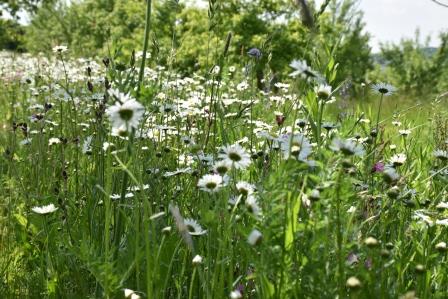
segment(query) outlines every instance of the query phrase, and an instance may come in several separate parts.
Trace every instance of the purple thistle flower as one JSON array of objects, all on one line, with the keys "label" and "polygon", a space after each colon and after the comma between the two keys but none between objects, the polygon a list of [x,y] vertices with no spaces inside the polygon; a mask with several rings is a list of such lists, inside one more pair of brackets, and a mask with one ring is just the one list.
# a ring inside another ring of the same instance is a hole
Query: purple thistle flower
[{"label": "purple thistle flower", "polygon": [[375,163],[372,169],[372,172],[383,172],[385,167],[384,163],[380,162],[376,162],[378,163]]},{"label": "purple thistle flower", "polygon": [[251,48],[247,53],[249,56],[254,58],[259,59],[261,58],[262,54],[261,50],[260,50],[257,48]]}]

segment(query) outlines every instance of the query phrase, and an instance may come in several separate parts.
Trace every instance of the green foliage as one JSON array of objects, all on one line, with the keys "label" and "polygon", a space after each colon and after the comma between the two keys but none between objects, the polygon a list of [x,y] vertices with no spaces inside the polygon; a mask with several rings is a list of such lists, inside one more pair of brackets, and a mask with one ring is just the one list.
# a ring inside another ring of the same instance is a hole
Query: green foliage
[{"label": "green foliage", "polygon": [[419,95],[435,94],[446,91],[447,85],[444,79],[448,77],[448,34],[440,34],[440,47],[436,49],[432,49],[428,47],[428,40],[425,44],[421,42],[418,30],[414,39],[404,39],[398,44],[385,44],[381,49],[382,69],[376,71],[374,77],[380,78],[394,83],[408,93]]},{"label": "green foliage", "polygon": [[13,20],[8,20],[0,19],[0,50],[6,50],[22,52],[24,51],[24,36],[25,30],[20,24]]},{"label": "green foliage", "polygon": [[[310,60],[316,51],[321,56],[333,55],[339,65],[338,82],[348,77],[357,82],[362,81],[367,71],[371,68],[370,49],[368,45],[369,36],[363,32],[364,26],[361,15],[355,8],[356,1],[346,0],[325,10],[326,5],[314,13],[317,24],[315,28],[309,28],[303,25],[296,12],[298,8],[289,1],[272,1],[268,0],[246,1],[211,1],[210,11],[191,7],[186,7],[174,0],[155,1],[151,37],[152,42],[151,51],[154,59],[159,63],[175,67],[186,73],[196,70],[200,66],[211,67],[211,61],[220,56],[217,45],[222,45],[230,31],[232,36],[227,64],[240,63],[250,48],[256,47],[262,49],[263,57],[258,66],[260,81],[266,70],[273,76],[274,82],[280,80],[289,69],[289,64],[293,59],[300,58]],[[82,56],[107,55],[117,47],[126,58],[134,50],[141,49],[145,10],[143,1],[103,0],[99,1],[85,0],[67,6],[62,4],[42,6],[33,19],[27,33],[27,47],[34,52],[48,49],[57,44],[67,44],[72,52]]]}]

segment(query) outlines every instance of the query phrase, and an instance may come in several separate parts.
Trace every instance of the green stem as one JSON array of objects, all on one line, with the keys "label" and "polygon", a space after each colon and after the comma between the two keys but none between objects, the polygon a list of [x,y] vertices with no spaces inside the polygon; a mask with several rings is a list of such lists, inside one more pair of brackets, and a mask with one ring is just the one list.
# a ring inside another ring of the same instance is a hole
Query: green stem
[{"label": "green stem", "polygon": [[140,93],[140,91],[141,85],[143,81],[144,72],[146,59],[146,54],[148,47],[150,28],[151,12],[151,8],[152,0],[147,0],[146,20],[145,23],[145,33],[143,47],[142,59],[140,69],[137,88],[137,97]]}]

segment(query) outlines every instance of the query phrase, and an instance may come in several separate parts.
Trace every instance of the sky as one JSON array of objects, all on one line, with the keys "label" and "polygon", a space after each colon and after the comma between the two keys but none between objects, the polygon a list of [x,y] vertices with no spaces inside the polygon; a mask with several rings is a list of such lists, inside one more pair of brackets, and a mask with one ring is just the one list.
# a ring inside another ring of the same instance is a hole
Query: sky
[{"label": "sky", "polygon": [[[438,35],[443,30],[448,31],[448,8],[440,6],[430,0],[360,0],[359,7],[364,13],[364,18],[366,25],[366,30],[372,35],[371,45],[375,53],[379,48],[379,43],[390,42],[399,42],[402,37],[410,38],[414,38],[416,29],[419,28],[422,39],[430,35],[432,39],[429,46],[439,46]],[[441,2],[448,4],[448,0],[438,0]]]}]

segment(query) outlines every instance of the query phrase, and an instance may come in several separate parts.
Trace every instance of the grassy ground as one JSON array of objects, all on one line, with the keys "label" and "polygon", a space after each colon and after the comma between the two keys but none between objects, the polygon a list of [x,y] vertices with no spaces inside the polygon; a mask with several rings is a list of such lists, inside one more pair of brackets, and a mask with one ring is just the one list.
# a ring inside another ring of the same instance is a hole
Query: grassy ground
[{"label": "grassy ground", "polygon": [[431,99],[417,107],[400,93],[383,99],[379,117],[378,110],[382,96],[366,88],[367,100],[344,99],[336,92],[330,95],[315,90],[317,83],[297,78],[288,85],[280,85],[277,93],[259,92],[251,67],[257,61],[248,57],[245,76],[240,66],[232,73],[228,66],[188,78],[178,78],[174,72],[154,66],[147,69],[141,91],[136,91],[137,71],[131,67],[120,71],[112,62],[72,61],[63,54],[55,54],[55,59],[48,67],[26,60],[1,80],[1,111],[7,116],[2,121],[0,173],[3,193],[0,197],[1,224],[0,247],[1,294],[3,298],[124,298],[259,298],[398,298],[443,298],[447,290],[446,248],[448,159],[446,111]]}]

